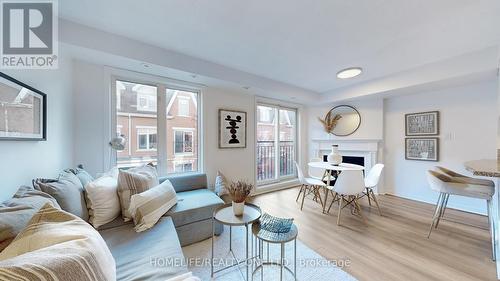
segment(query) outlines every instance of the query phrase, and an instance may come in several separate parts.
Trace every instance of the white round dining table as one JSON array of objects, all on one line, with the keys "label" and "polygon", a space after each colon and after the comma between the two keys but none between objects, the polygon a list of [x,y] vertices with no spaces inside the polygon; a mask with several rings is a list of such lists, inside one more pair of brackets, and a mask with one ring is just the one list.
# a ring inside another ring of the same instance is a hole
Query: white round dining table
[{"label": "white round dining table", "polygon": [[333,192],[330,186],[330,185],[332,178],[331,171],[336,171],[359,170],[363,170],[366,168],[363,166],[354,164],[346,163],[342,163],[338,165],[334,165],[330,163],[326,162],[321,162],[317,161],[319,162],[310,162],[309,161],[308,166],[313,168],[324,169],[325,171],[322,180],[326,181],[325,196],[325,202],[323,205],[323,213],[325,213],[326,202],[328,197],[328,191]]},{"label": "white round dining table", "polygon": [[346,163],[342,163],[338,165],[334,165],[330,163],[326,162],[309,162],[308,165],[309,167],[316,168],[324,169],[330,171],[334,170],[335,171],[356,170],[364,170],[364,166],[353,164]]}]

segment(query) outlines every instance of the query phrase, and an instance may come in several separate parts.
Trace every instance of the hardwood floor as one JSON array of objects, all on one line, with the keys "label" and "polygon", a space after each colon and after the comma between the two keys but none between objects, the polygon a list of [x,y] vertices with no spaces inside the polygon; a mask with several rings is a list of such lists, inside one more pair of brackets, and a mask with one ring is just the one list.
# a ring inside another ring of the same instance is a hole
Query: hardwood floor
[{"label": "hardwood floor", "polygon": [[491,250],[487,218],[479,215],[448,209],[437,230],[433,230],[431,237],[427,240],[427,236],[433,212],[433,205],[387,195],[378,197],[383,217],[379,216],[374,206],[370,208],[366,198],[361,200],[362,209],[367,221],[366,225],[359,217],[352,215],[347,207],[342,213],[341,226],[336,226],[337,208],[332,207],[330,214],[322,214],[321,205],[306,197],[303,212],[295,201],[299,188],[295,188],[256,196],[251,201],[260,206],[264,212],[281,217],[293,217],[299,229],[299,239],[308,246],[329,260],[346,259],[350,260],[350,265],[342,268],[360,280],[441,280],[496,280],[495,264],[491,259]]}]

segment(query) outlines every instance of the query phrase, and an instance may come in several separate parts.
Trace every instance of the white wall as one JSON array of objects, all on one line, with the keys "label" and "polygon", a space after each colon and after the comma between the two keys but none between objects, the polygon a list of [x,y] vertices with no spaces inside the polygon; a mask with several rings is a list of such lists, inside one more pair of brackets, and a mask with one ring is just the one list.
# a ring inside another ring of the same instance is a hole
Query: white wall
[{"label": "white wall", "polygon": [[72,68],[72,60],[60,53],[59,70],[3,70],[3,72],[47,94],[47,141],[0,141],[0,173],[2,181],[0,189],[0,201],[10,198],[20,185],[31,185],[31,180],[36,177],[56,177],[62,169],[69,168],[73,162],[72,155],[73,129],[72,117],[73,106],[71,82]]},{"label": "white wall", "polygon": [[83,164],[88,171],[93,175],[105,171],[109,165],[109,152],[106,141],[112,132],[107,132],[108,124],[110,119],[109,96],[109,87],[106,83],[104,67],[75,60],[73,70],[73,78],[74,104],[72,105],[74,110],[74,128],[75,143],[74,148],[74,165]]},{"label": "white wall", "polygon": [[[496,154],[497,100],[497,87],[496,80],[494,80],[431,92],[416,93],[412,95],[388,98],[385,102],[384,124],[385,160],[385,192],[403,197],[435,204],[438,195],[430,189],[426,181],[425,172],[438,164],[469,176],[463,165],[464,161],[486,158],[494,158]],[[404,141],[405,137],[404,118],[405,113],[417,112],[439,110],[441,119],[440,126],[440,162],[413,161],[405,160],[405,150]],[[468,211],[482,213],[486,212],[486,203],[479,200],[451,196],[448,206]]]},{"label": "white wall", "polygon": [[[228,92],[224,90],[213,88],[207,88],[202,93],[204,136],[204,165],[208,178],[209,184],[213,186],[217,172],[220,171],[230,180],[245,180],[254,183],[255,175],[255,96],[245,94]],[[247,112],[247,147],[240,149],[218,149],[218,112],[219,108],[230,109]]]}]

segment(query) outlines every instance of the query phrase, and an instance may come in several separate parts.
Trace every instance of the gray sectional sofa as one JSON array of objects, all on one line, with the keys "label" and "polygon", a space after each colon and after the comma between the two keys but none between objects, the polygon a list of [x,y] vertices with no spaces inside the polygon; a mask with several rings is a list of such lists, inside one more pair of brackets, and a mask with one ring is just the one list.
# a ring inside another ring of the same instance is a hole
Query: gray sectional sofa
[{"label": "gray sectional sofa", "polygon": [[[212,234],[212,227],[211,220],[214,209],[224,203],[216,194],[207,188],[207,179],[205,174],[192,175],[172,177],[168,177],[177,193],[178,202],[153,228],[139,233],[135,232],[132,223],[123,223],[121,217],[102,227],[99,231],[110,249],[115,259],[117,268],[117,280],[127,281],[132,280],[167,280],[178,275],[188,272],[181,247],[210,238]],[[223,232],[223,225],[216,225],[215,232],[217,236]],[[162,178],[161,182],[168,178]]]},{"label": "gray sectional sofa", "polygon": [[[216,194],[207,188],[207,178],[205,174],[168,177],[177,193],[178,202],[151,228],[142,232],[135,232],[133,222],[124,222],[121,216],[109,223],[98,228],[99,232],[104,239],[115,260],[117,280],[123,281],[166,280],[188,272],[188,270],[181,247],[210,238],[212,234],[212,216],[214,209],[225,203]],[[59,207],[59,201],[64,202],[63,198],[58,200],[47,193],[32,187],[23,186],[7,201],[0,203],[0,251],[4,248],[25,228],[27,223],[40,208],[48,202]],[[215,224],[215,234],[219,235],[223,230],[223,225]],[[76,193],[74,202],[79,202],[83,192],[83,188]],[[80,208],[86,208],[85,200]],[[161,183],[167,178],[160,178]]]}]

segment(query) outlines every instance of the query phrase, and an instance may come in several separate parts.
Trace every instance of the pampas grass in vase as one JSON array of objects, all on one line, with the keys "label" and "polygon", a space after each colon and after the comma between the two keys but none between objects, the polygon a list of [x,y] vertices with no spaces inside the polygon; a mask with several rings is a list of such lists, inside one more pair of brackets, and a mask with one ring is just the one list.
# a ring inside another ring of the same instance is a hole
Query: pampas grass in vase
[{"label": "pampas grass in vase", "polygon": [[244,209],[245,200],[250,194],[253,189],[253,185],[244,181],[238,181],[236,182],[231,182],[227,190],[232,200],[232,204],[233,212],[235,216],[239,216],[243,215]]}]

